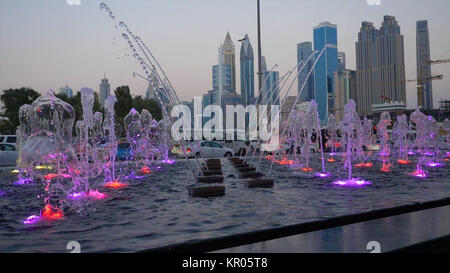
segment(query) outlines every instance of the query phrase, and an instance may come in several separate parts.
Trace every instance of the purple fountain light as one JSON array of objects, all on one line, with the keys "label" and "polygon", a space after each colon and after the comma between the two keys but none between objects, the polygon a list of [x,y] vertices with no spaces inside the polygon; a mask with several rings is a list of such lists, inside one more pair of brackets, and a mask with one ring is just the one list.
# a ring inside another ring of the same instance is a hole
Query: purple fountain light
[{"label": "purple fountain light", "polygon": [[41,217],[40,216],[32,215],[27,218],[27,219],[23,221],[23,224],[28,225],[33,225],[38,223],[41,219]]},{"label": "purple fountain light", "polygon": [[345,180],[340,180],[332,182],[332,184],[339,187],[343,187],[358,188],[364,187],[372,184],[371,182],[356,178],[351,178],[353,179]]}]

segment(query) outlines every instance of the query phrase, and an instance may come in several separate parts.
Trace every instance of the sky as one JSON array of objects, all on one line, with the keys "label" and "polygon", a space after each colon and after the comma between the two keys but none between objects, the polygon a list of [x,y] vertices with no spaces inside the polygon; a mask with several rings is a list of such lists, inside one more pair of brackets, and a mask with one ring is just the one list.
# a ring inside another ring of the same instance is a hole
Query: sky
[{"label": "sky", "polygon": [[[115,22],[99,9],[100,0],[80,0],[81,5],[68,5],[77,0],[0,0],[0,90],[25,86],[30,87],[42,93],[50,89],[58,90],[67,83],[75,92],[84,86],[98,91],[101,78],[105,75],[110,81],[112,90],[121,85],[129,85],[133,95],[144,95],[148,85],[145,80],[133,77],[131,73],[136,72],[143,74],[136,60],[129,54],[128,45],[121,37],[120,28],[113,27],[120,21],[124,21],[134,33],[142,38],[162,65],[181,100],[189,100],[212,89],[211,67],[218,62],[218,48],[229,30],[236,47],[236,61],[237,87],[239,87],[239,58],[240,44],[237,40],[248,34],[257,57],[256,0],[104,0],[116,17]],[[450,58],[450,0],[381,0],[381,5],[368,5],[367,0],[261,0],[262,51],[269,69],[276,63],[281,76],[296,65],[296,43],[312,40],[314,26],[326,20],[338,26],[338,50],[346,53],[347,68],[355,70],[355,44],[362,21],[371,21],[378,29],[385,15],[394,15],[399,23],[405,42],[406,79],[416,79],[416,21],[426,19],[429,25],[432,59]],[[433,65],[432,74],[444,74],[444,79],[433,82],[434,106],[442,98],[450,99],[450,64]],[[416,83],[407,83],[407,106],[411,109],[417,106]],[[297,95],[297,83],[295,80],[289,95]]]}]

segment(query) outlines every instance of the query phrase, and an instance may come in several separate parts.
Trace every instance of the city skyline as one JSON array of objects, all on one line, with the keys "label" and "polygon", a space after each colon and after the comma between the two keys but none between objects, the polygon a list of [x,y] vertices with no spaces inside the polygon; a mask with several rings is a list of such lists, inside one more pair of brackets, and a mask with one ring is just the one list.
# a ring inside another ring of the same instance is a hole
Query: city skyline
[{"label": "city skyline", "polygon": [[[145,81],[132,77],[132,72],[141,72],[131,56],[127,57],[126,45],[109,20],[98,8],[99,1],[83,1],[82,6],[67,6],[64,1],[39,1],[40,5],[23,1],[2,1],[0,11],[1,47],[0,88],[4,89],[28,86],[42,93],[49,89],[57,90],[66,83],[75,91],[83,87],[96,87],[105,72],[110,82],[112,91],[119,85],[129,85],[134,95],[144,95],[148,85]],[[129,1],[128,5],[115,1],[107,1],[116,16],[123,20],[146,41],[166,71],[181,99],[190,101],[194,96],[200,96],[211,88],[211,66],[217,62],[217,45],[229,31],[235,45],[248,32],[251,41],[256,42],[256,3],[241,3],[244,1],[228,1],[224,3],[217,1],[196,1],[189,4],[180,2],[175,5],[158,1],[147,3]],[[355,41],[362,21],[371,21],[378,29],[384,15],[394,15],[401,27],[405,42],[406,79],[416,79],[416,21],[428,20],[430,37],[431,59],[438,59],[450,49],[450,35],[443,35],[438,25],[449,24],[450,19],[439,15],[450,6],[448,2],[435,0],[425,4],[418,1],[383,2],[382,6],[368,6],[365,0],[335,3],[323,1],[303,2],[286,1],[283,5],[277,5],[275,1],[262,1],[262,54],[278,65],[280,74],[284,74],[296,61],[296,44],[305,41],[312,41],[313,27],[323,21],[329,21],[338,26],[338,50],[346,54],[347,69],[355,69]],[[137,7],[164,12],[180,13],[181,9],[213,11],[215,6],[247,15],[237,20],[224,21],[225,15],[216,14],[217,20],[207,26],[201,26],[199,21],[206,20],[213,15],[205,14],[205,18],[184,17],[165,23],[161,26],[148,28],[147,25],[156,26],[154,21],[161,17],[156,13],[152,19],[140,14],[131,14]],[[444,74],[443,80],[433,82],[434,106],[448,92],[450,69],[447,65],[433,66],[433,74]],[[361,11],[359,15],[349,18],[338,12],[330,13],[328,9],[315,13],[324,4],[341,12],[350,6]],[[417,97],[416,85],[412,83],[406,86],[408,108],[415,108]],[[299,18],[292,13],[300,4],[306,12]],[[186,32],[186,26],[199,31]],[[236,75],[240,75],[239,67],[236,63]],[[236,77],[236,86],[240,86],[240,78]],[[420,14],[416,14],[416,9],[422,10]],[[53,26],[56,20],[60,26]],[[49,9],[53,16],[48,17]],[[178,23],[184,19],[184,25]],[[258,89],[253,93],[258,96]]]}]

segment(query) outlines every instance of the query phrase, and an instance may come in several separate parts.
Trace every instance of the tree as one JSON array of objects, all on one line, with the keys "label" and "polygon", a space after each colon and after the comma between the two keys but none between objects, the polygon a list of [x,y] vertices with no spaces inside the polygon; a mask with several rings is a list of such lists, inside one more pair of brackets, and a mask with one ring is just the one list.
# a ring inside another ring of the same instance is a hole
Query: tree
[{"label": "tree", "polygon": [[142,96],[135,96],[137,97],[133,98],[132,105],[140,114],[143,109],[144,109],[148,110],[152,115],[154,119],[159,120],[162,118],[162,112],[160,107],[159,106],[158,102],[152,99],[142,98]]},{"label": "tree", "polygon": [[16,129],[19,124],[19,108],[24,104],[30,104],[40,96],[40,94],[34,90],[26,87],[23,87],[19,89],[11,89],[3,90],[3,93],[0,98],[4,105],[4,110],[3,115],[9,119],[9,125],[2,124],[2,134],[15,134]]}]

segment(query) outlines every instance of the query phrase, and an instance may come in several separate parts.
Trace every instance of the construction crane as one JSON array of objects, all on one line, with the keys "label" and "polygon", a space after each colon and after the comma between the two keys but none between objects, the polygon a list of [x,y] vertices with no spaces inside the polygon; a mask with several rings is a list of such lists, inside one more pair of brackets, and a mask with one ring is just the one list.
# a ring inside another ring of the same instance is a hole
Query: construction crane
[{"label": "construction crane", "polygon": [[[422,69],[421,68],[419,77],[417,80],[417,103],[419,108],[424,106],[423,96],[424,94],[424,83],[427,82],[434,80],[441,80],[443,77],[443,75],[432,76],[429,78],[422,78],[422,73],[424,69]],[[439,60],[431,60],[427,62],[428,65],[441,64],[449,63],[450,59],[441,59]]]},{"label": "construction crane", "polygon": [[[434,80],[441,80],[443,79],[443,75],[432,75],[431,77],[415,79],[406,80],[402,81],[394,82],[378,83],[373,85],[373,86],[387,84],[385,83],[394,85],[395,84],[399,84],[411,82],[417,82],[417,88],[423,91],[423,84],[424,82],[428,82]],[[384,100],[390,103],[392,102],[392,99],[383,95],[379,96]]]}]

